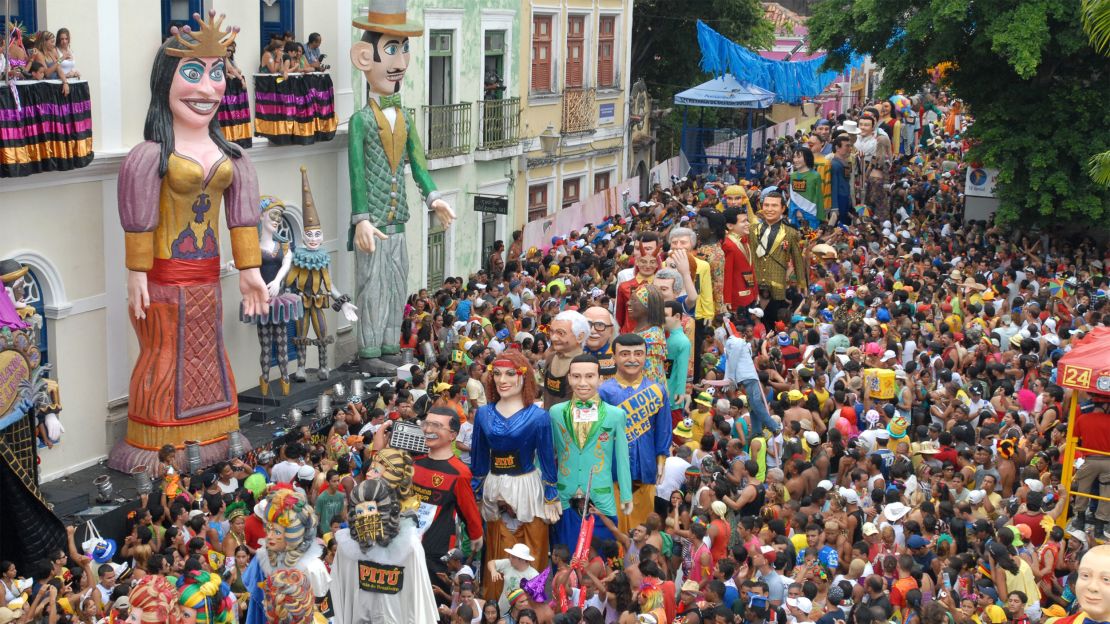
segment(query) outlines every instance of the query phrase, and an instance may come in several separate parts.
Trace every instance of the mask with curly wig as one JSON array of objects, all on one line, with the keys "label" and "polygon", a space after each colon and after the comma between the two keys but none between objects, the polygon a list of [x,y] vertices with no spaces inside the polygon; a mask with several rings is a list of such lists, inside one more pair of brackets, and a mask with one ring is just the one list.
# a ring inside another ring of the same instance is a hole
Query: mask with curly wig
[{"label": "mask with curly wig", "polygon": [[364,551],[375,545],[386,546],[399,534],[400,510],[396,490],[383,478],[363,480],[348,494],[348,500],[351,534]]},{"label": "mask with curly wig", "polygon": [[293,567],[311,546],[315,534],[317,521],[314,510],[302,493],[286,489],[279,489],[270,493],[266,500],[263,515],[267,532],[267,555],[273,568]]},{"label": "mask with curly wig", "polygon": [[314,620],[314,599],[308,579],[302,572],[296,569],[283,569],[275,572],[265,581],[264,592],[264,602],[267,622],[274,624],[311,624]]},{"label": "mask with curly wig", "polygon": [[188,573],[178,581],[179,596],[177,601],[182,619],[200,624],[231,624],[236,621],[233,609],[235,603],[229,587],[218,575],[199,570],[195,570]]}]

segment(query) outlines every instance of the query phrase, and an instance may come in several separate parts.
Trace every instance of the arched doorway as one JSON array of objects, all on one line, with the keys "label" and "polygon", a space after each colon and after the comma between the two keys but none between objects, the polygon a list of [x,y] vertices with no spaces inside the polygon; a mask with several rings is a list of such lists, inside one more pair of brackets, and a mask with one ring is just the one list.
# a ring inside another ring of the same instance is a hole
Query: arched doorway
[{"label": "arched doorway", "polygon": [[650,181],[648,177],[649,172],[645,162],[646,161],[640,160],[637,165],[634,173],[639,179],[639,190],[641,201],[645,200],[648,196],[650,192]]}]

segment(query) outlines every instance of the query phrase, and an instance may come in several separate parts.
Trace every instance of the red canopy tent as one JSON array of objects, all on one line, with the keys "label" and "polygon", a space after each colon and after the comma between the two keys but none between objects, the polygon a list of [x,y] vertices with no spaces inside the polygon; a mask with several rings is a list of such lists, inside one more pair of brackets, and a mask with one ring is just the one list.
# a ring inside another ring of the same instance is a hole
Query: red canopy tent
[{"label": "red canopy tent", "polygon": [[1072,350],[1060,359],[1057,383],[1062,387],[1094,393],[1110,395],[1110,327],[1097,327],[1081,340],[1074,344]]},{"label": "red canopy tent", "polygon": [[[1077,444],[1074,431],[1077,414],[1078,397],[1079,391],[1110,397],[1110,328],[1096,327],[1092,332],[1073,344],[1072,350],[1063,356],[1058,363],[1057,385],[1073,390],[1070,402],[1067,434],[1064,452],[1061,482],[1071,495],[1077,495],[1087,498],[1104,499],[1096,495],[1071,491],[1071,480],[1074,473],[1075,455]],[[1062,528],[1067,522],[1069,501],[1065,503],[1057,522]],[[1082,448],[1083,452],[1105,454],[1091,449]]]}]

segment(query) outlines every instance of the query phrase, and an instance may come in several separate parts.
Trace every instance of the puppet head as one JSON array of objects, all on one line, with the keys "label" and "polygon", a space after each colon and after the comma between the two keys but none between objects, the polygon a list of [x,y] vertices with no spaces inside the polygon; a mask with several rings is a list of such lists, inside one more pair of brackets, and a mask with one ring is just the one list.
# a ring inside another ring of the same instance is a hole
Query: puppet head
[{"label": "puppet head", "polygon": [[407,19],[407,0],[370,0],[368,15],[353,20],[353,26],[364,31],[361,40],[353,43],[350,52],[353,65],[364,73],[370,91],[378,95],[393,95],[400,91],[403,78],[410,62],[409,39],[423,34],[423,24]]}]

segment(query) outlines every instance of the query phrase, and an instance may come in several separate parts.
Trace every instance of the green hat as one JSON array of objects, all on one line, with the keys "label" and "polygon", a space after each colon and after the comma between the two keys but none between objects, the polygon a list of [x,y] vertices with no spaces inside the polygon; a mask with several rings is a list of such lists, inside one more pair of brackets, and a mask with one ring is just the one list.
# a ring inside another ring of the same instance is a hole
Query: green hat
[{"label": "green hat", "polygon": [[701,405],[708,407],[712,407],[713,403],[712,396],[708,392],[702,391],[695,397],[694,402]]}]

